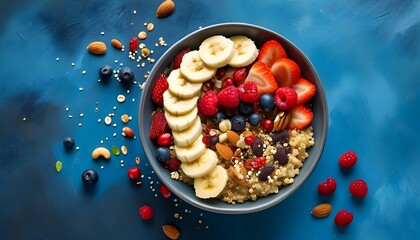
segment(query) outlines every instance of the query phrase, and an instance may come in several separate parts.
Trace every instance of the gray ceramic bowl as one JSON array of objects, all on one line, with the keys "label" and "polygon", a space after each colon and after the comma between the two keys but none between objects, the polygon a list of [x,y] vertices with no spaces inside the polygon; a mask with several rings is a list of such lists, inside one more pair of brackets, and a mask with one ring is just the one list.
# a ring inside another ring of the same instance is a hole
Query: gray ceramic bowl
[{"label": "gray ceramic bowl", "polygon": [[[328,115],[326,99],[323,87],[316,71],[310,61],[301,50],[288,40],[279,34],[265,28],[253,25],[241,23],[223,23],[202,28],[184,37],[166,51],[156,63],[150,74],[147,82],[143,90],[139,107],[139,128],[142,146],[149,161],[157,176],[173,193],[186,202],[201,209],[213,212],[228,214],[240,214],[260,211],[268,208],[284,200],[299,188],[311,174],[316,166],[321,156],[324,146],[326,138],[328,122]],[[281,189],[279,193],[270,195],[259,199],[255,202],[249,201],[242,204],[231,205],[216,199],[203,200],[195,196],[194,188],[180,181],[171,179],[169,171],[162,166],[156,159],[153,143],[149,138],[149,130],[151,123],[151,114],[154,110],[154,106],[151,100],[152,91],[155,81],[160,73],[170,66],[172,61],[179,52],[186,48],[197,49],[201,42],[212,35],[223,35],[227,37],[238,35],[245,35],[253,39],[259,48],[266,40],[274,39],[282,44],[290,58],[297,62],[301,69],[302,76],[315,84],[317,88],[316,94],[313,98],[313,108],[314,118],[311,125],[314,127],[315,145],[308,150],[309,156],[301,170],[299,175],[295,177],[294,183]]]}]

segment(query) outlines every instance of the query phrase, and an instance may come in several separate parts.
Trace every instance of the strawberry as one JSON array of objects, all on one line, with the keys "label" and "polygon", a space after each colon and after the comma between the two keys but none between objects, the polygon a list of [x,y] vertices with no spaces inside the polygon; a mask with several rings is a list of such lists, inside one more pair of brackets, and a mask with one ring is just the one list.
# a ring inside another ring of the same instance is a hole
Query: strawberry
[{"label": "strawberry", "polygon": [[230,108],[234,108],[238,107],[239,103],[239,97],[237,89],[233,86],[228,86],[220,91],[217,96],[219,104],[226,107]]},{"label": "strawberry", "polygon": [[218,111],[217,104],[218,106],[218,97],[214,91],[210,90],[209,90],[202,96],[198,102],[197,108],[200,113],[206,116],[211,116],[215,115]]},{"label": "strawberry", "polygon": [[246,79],[245,78],[245,83],[250,81],[254,82],[257,86],[260,94],[261,95],[265,93],[272,93],[276,91],[278,87],[278,85],[273,75],[268,67],[262,62],[258,61],[258,62],[254,63],[251,68]]},{"label": "strawberry", "polygon": [[151,139],[155,139],[159,137],[161,134],[169,132],[169,128],[167,123],[166,120],[165,115],[163,111],[157,111],[153,114],[152,118],[150,131],[149,136]]},{"label": "strawberry", "polygon": [[368,191],[368,187],[366,182],[365,181],[361,179],[357,179],[357,180],[352,181],[349,186],[349,189],[352,195],[358,198],[363,198],[367,195]]},{"label": "strawberry", "polygon": [[187,53],[190,52],[190,48],[186,48],[188,49],[185,49],[179,53],[178,54],[174,59],[172,63],[173,69],[177,69],[180,68],[180,65],[182,61],[183,56]]},{"label": "strawberry", "polygon": [[311,110],[301,105],[297,105],[289,110],[292,115],[292,117],[288,125],[288,129],[302,129],[309,125],[311,122],[313,118],[313,114]]},{"label": "strawberry", "polygon": [[313,84],[309,81],[303,78],[299,78],[299,79],[295,84],[291,86],[296,91],[298,96],[297,105],[299,105],[303,104],[313,97],[316,92],[316,88],[314,84]]},{"label": "strawberry", "polygon": [[163,93],[168,89],[169,85],[167,80],[167,76],[163,74],[161,74],[156,81],[155,85],[152,92],[152,101],[156,104],[160,106],[164,105],[163,104]]},{"label": "strawberry", "polygon": [[250,81],[243,84],[239,85],[238,90],[239,97],[242,102],[244,102],[255,103],[259,101],[260,95],[258,91],[258,87],[257,86],[254,82]]},{"label": "strawberry", "polygon": [[278,86],[291,86],[298,82],[299,78],[300,78],[301,72],[299,66],[293,60],[286,58],[281,58],[274,62],[270,69],[278,84]]},{"label": "strawberry", "polygon": [[259,55],[257,56],[257,60],[262,62],[267,65],[266,66],[270,68],[276,60],[280,59],[281,58],[287,58],[287,56],[286,52],[280,43],[274,40],[269,40],[262,45],[259,51]]},{"label": "strawberry", "polygon": [[330,195],[334,193],[336,189],[336,182],[334,178],[330,177],[326,179],[326,181],[319,184],[318,187],[318,191],[320,195]]},{"label": "strawberry", "polygon": [[348,225],[352,222],[353,218],[353,214],[350,212],[346,210],[342,209],[336,215],[334,219],[334,221],[337,226],[344,227]]}]

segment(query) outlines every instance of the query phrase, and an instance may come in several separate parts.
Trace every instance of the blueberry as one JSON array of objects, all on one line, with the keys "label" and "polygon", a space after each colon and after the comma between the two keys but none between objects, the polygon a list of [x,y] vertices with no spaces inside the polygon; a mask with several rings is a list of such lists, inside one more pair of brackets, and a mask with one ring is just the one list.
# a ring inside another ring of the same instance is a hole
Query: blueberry
[{"label": "blueberry", "polygon": [[211,138],[210,139],[210,144],[213,145],[217,145],[215,144],[219,142],[219,135],[217,135]]},{"label": "blueberry", "polygon": [[74,147],[75,143],[74,139],[70,137],[68,137],[64,139],[63,144],[66,149],[70,149]]},{"label": "blueberry", "polygon": [[231,120],[232,129],[236,131],[242,131],[246,126],[246,120],[244,116],[240,115],[236,115],[232,117]]},{"label": "blueberry", "polygon": [[104,81],[108,80],[111,76],[113,72],[113,70],[110,65],[106,65],[102,67],[99,70],[99,75],[101,80]]},{"label": "blueberry", "polygon": [[269,94],[262,94],[260,97],[259,103],[262,108],[263,108],[265,112],[270,112],[274,109],[276,105],[275,104],[273,95]]},{"label": "blueberry", "polygon": [[157,148],[156,149],[156,156],[158,160],[158,161],[163,162],[165,162],[169,160],[171,156],[170,157],[170,152],[169,148],[165,147],[159,147]]},{"label": "blueberry", "polygon": [[134,78],[134,74],[133,70],[129,67],[123,67],[119,72],[119,78],[123,84],[129,84]]},{"label": "blueberry", "polygon": [[256,126],[261,123],[262,119],[262,116],[260,114],[256,113],[251,113],[248,118],[249,119],[249,123],[253,126]]},{"label": "blueberry", "polygon": [[222,112],[219,112],[215,114],[213,118],[213,124],[216,126],[218,126],[220,122],[224,119],[226,119],[227,116]]},{"label": "blueberry", "polygon": [[98,181],[99,177],[97,171],[93,169],[88,169],[83,172],[81,177],[83,182],[83,183],[91,185],[95,184]]},{"label": "blueberry", "polygon": [[240,102],[239,107],[239,113],[245,116],[247,116],[251,114],[252,112],[253,114],[254,109],[254,105],[251,103],[244,102]]}]

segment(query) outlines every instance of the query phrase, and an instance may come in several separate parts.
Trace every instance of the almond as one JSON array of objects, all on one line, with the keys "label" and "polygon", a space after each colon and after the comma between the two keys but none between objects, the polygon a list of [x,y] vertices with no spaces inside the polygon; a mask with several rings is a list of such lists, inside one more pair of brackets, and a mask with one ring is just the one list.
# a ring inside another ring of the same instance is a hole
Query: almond
[{"label": "almond", "polygon": [[134,137],[134,132],[131,128],[127,127],[123,127],[122,131],[124,136],[132,138]]},{"label": "almond", "polygon": [[171,0],[166,0],[160,4],[156,12],[156,16],[160,18],[162,18],[168,16],[174,11],[175,7],[175,3]]},{"label": "almond", "polygon": [[238,171],[234,166],[230,166],[227,170],[229,175],[232,179],[233,181],[239,185],[245,185],[247,184],[246,177],[247,175],[247,171],[243,164],[240,164],[239,167],[239,173]]},{"label": "almond", "polygon": [[123,47],[122,43],[118,40],[117,39],[113,39],[112,38],[111,43],[114,47],[118,49],[122,49]]},{"label": "almond", "polygon": [[328,203],[324,203],[316,206],[312,209],[311,214],[316,217],[320,217],[320,218],[328,216],[331,213],[332,209],[332,205]]},{"label": "almond", "polygon": [[227,137],[229,142],[234,146],[236,147],[238,145],[236,145],[238,141],[240,138],[240,136],[235,132],[231,130],[229,130],[225,133],[227,133]]},{"label": "almond", "polygon": [[223,159],[230,161],[233,156],[233,150],[226,144],[220,143],[216,143],[216,145],[215,146],[217,151]]},{"label": "almond", "polygon": [[91,53],[97,55],[102,55],[106,53],[106,44],[104,42],[96,41],[95,42],[91,42],[87,47],[87,50]]},{"label": "almond", "polygon": [[163,231],[166,236],[170,239],[173,240],[179,239],[180,235],[180,231],[175,227],[172,225],[167,225],[169,224],[162,226]]}]

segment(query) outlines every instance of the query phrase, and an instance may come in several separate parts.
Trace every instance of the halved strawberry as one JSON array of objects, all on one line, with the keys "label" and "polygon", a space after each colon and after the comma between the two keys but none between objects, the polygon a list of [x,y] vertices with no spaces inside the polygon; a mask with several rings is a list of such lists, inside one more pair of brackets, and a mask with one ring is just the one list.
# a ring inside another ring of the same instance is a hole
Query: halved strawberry
[{"label": "halved strawberry", "polygon": [[293,115],[288,125],[288,129],[302,129],[309,125],[313,119],[313,114],[311,110],[301,105],[299,105],[291,109],[289,113]]},{"label": "halved strawberry", "polygon": [[292,87],[297,93],[298,96],[297,105],[299,105],[303,104],[313,97],[316,92],[316,88],[314,84],[313,84],[309,81],[303,78],[300,78],[297,83],[295,83]]},{"label": "halved strawberry", "polygon": [[185,49],[179,53],[178,54],[174,59],[172,63],[173,69],[176,69],[180,68],[180,64],[181,64],[183,56],[190,51],[190,48],[186,48],[188,49]]},{"label": "halved strawberry", "polygon": [[266,66],[270,68],[272,66],[275,61],[281,58],[287,58],[287,56],[286,52],[280,43],[275,40],[269,40],[262,45],[259,51],[259,55],[257,56],[257,60],[262,62],[266,64]]},{"label": "halved strawberry", "polygon": [[297,82],[299,80],[301,73],[299,66],[293,60],[286,58],[281,58],[274,62],[274,63],[271,67],[271,71],[276,80],[278,84],[278,86],[291,86]]},{"label": "halved strawberry", "polygon": [[266,93],[272,93],[276,91],[278,87],[277,83],[273,75],[270,70],[263,62],[257,61],[257,62],[253,64],[250,70],[246,79],[245,78],[245,83],[249,81],[253,82],[257,85],[258,91],[260,95]]}]

